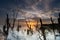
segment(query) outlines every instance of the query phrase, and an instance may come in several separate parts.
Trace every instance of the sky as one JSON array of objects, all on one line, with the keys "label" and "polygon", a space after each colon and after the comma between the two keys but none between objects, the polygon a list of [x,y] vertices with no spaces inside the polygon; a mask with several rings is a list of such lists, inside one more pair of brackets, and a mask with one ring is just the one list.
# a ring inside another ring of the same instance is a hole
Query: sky
[{"label": "sky", "polygon": [[[0,0],[0,19],[1,21],[6,18],[6,14],[8,14],[10,18],[13,18],[13,14],[14,16],[14,17],[18,19],[31,18],[39,18],[39,17],[43,19],[46,19],[47,17],[47,19],[51,17],[55,19],[56,18],[58,18],[58,14],[60,11],[60,0]],[[16,17],[16,15],[17,15],[17,16]]]}]

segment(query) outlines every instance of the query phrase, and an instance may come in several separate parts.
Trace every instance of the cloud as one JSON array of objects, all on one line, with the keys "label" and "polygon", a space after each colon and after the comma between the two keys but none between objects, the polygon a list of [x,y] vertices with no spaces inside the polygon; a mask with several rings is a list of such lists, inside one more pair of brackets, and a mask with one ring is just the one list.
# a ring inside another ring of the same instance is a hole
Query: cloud
[{"label": "cloud", "polygon": [[[6,18],[6,17],[7,12],[9,14],[9,18],[13,18],[13,17],[13,13],[15,16],[14,17],[15,17],[18,19],[31,18],[40,18],[49,20],[50,17],[54,17],[52,18],[54,19],[58,18],[58,14],[60,11],[60,0],[0,0],[0,17],[1,21],[3,17],[3,19]],[[16,16],[17,13],[17,17]]]},{"label": "cloud", "polygon": [[[10,16],[10,17],[13,17],[13,13],[15,13],[16,14],[17,13],[18,14],[18,18],[23,18],[26,17],[26,18],[30,18],[30,17],[33,18],[33,17],[50,18],[51,16],[54,17],[54,18],[57,17],[58,15],[57,16],[55,15],[56,13],[53,12],[49,10],[52,10],[52,7],[54,9],[55,7],[51,5],[54,2],[54,5],[56,3],[56,0],[54,1],[54,0],[14,0],[12,1],[12,0],[9,0],[9,1],[7,0],[6,1],[1,1],[1,3],[0,3],[1,5],[0,5],[1,7],[0,6],[1,10],[0,11],[2,11],[1,13],[1,15],[5,15],[8,12]],[[59,5],[59,3],[56,4],[56,5]],[[12,10],[16,10],[14,12]],[[5,10],[3,11],[3,10]],[[56,11],[54,10],[54,11]],[[58,2],[58,1],[57,2]],[[4,3],[3,3],[4,2]],[[2,3],[2,4],[1,3]],[[57,7],[58,8],[58,7]],[[57,13],[58,13],[58,12]]]}]

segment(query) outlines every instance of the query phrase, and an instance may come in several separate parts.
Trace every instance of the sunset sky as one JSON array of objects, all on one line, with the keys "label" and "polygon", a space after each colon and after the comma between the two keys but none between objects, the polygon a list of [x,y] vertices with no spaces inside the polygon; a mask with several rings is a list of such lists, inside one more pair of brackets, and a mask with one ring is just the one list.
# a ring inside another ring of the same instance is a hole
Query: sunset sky
[{"label": "sunset sky", "polygon": [[2,20],[3,22],[6,17],[7,12],[10,18],[14,17],[13,16],[13,14],[17,14],[17,19],[31,18],[39,18],[39,17],[43,19],[49,19],[51,17],[55,19],[58,18],[58,14],[60,11],[60,0],[0,0],[0,25],[2,22]]}]

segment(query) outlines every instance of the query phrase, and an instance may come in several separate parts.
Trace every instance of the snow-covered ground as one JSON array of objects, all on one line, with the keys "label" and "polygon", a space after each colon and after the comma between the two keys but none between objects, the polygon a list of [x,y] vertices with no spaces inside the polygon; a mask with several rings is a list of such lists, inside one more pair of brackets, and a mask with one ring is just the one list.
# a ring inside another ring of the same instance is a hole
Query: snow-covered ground
[{"label": "snow-covered ground", "polygon": [[[30,32],[28,36],[27,34],[27,31],[25,30],[20,30],[19,32],[15,30],[11,31],[13,30],[10,30],[8,35],[7,40],[41,40],[42,39],[43,40],[43,36],[39,33],[40,32],[34,31],[32,35]],[[50,32],[46,33],[46,40],[55,40],[55,38],[53,32]],[[56,40],[60,40],[60,36],[58,36],[57,35]],[[4,37],[1,38],[1,35],[0,38],[0,40],[2,39],[3,40]],[[57,31],[56,34],[58,34]],[[1,27],[0,29],[2,30]],[[2,35],[1,33],[0,36],[1,34]]]},{"label": "snow-covered ground", "polygon": [[7,39],[10,40],[40,40],[38,32],[36,33],[34,32],[32,36],[31,32],[28,36],[26,31],[18,31],[20,32],[16,31],[11,31],[9,34]]},{"label": "snow-covered ground", "polygon": [[[7,38],[8,40],[41,40],[42,39],[43,40],[43,36],[39,33],[37,31],[33,32],[33,35],[31,33],[29,35],[27,35],[27,31],[20,30],[19,32],[15,30],[15,31],[11,31],[11,32],[9,32],[8,38]],[[46,40],[55,40],[54,38],[54,34],[49,32],[48,34],[46,34]],[[56,40],[60,40],[60,37],[56,37]],[[39,37],[41,37],[39,38]],[[40,38],[42,38],[40,39]]]}]

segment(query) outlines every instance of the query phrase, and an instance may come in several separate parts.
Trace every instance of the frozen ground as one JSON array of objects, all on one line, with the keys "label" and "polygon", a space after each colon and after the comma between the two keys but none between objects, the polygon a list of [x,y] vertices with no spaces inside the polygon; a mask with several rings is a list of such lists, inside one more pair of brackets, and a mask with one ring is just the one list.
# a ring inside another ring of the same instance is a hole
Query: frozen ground
[{"label": "frozen ground", "polygon": [[[33,35],[30,33],[28,36],[26,31],[18,31],[20,32],[15,31],[11,31],[11,33],[10,31],[7,39],[10,40],[41,40],[42,39],[43,40],[43,36],[41,35],[37,32],[33,32]],[[49,40],[55,40],[54,38],[54,34],[53,33],[49,33],[46,35],[46,39]],[[56,37],[56,40],[59,40],[60,40],[60,37]],[[41,39],[39,37],[40,35]]]},{"label": "frozen ground", "polygon": [[30,33],[28,36],[26,31],[22,31],[16,32],[18,31],[13,31],[12,33],[12,30],[9,34],[7,39],[10,40],[40,40],[39,35],[38,33],[33,33],[33,35]]},{"label": "frozen ground", "polygon": [[[42,39],[43,40],[43,36],[39,33],[36,31],[33,32],[33,35],[30,32],[29,35],[27,35],[27,31],[20,30],[19,32],[15,30],[14,31],[11,31],[10,29],[9,33],[7,38],[7,40],[41,40]],[[54,38],[54,34],[53,33],[50,33],[50,32],[46,34],[46,40],[55,40]],[[3,40],[4,37],[1,36],[2,34],[0,33],[0,40],[2,39]],[[56,40],[60,40],[60,36],[58,36],[56,37]],[[3,27],[0,28],[2,30],[1,28]],[[40,38],[42,38],[40,39]],[[58,34],[58,33],[57,33]]]}]

